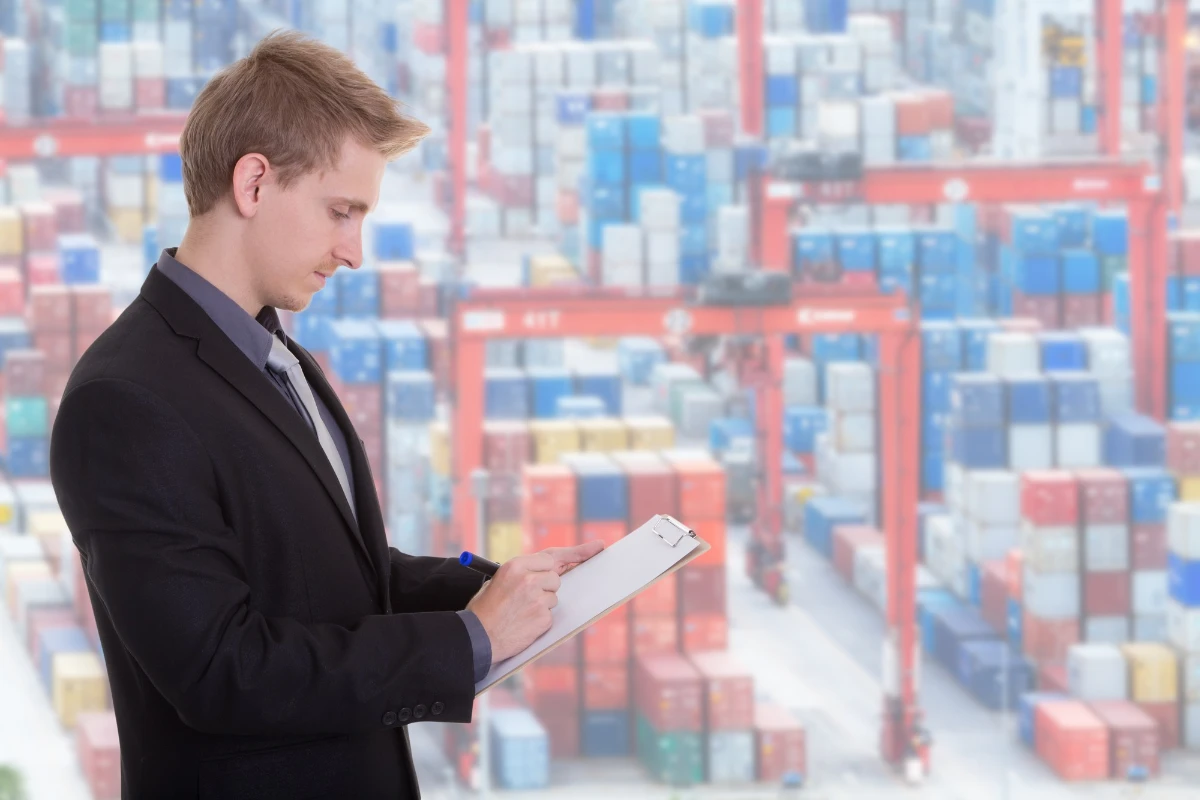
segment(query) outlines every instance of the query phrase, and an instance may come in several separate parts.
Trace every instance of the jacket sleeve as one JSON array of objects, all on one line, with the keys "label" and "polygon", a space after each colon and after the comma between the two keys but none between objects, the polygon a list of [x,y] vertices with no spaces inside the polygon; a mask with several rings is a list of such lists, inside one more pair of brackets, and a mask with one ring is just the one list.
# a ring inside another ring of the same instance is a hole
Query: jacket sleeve
[{"label": "jacket sleeve", "polygon": [[397,613],[418,612],[458,611],[464,609],[483,584],[483,576],[461,565],[457,559],[414,556],[403,553],[394,547],[389,549],[390,559],[390,576],[389,587],[393,608]]},{"label": "jacket sleeve", "polygon": [[464,621],[451,610],[366,616],[348,627],[265,615],[255,607],[241,559],[240,532],[227,526],[220,500],[223,488],[205,446],[183,418],[157,394],[133,382],[102,377],[73,389],[62,401],[50,441],[51,478],[69,528],[84,561],[86,575],[123,648],[188,725],[202,732],[230,735],[351,734],[386,728],[385,714],[416,706],[440,704],[442,713],[425,719],[444,722],[470,721],[474,696],[472,645]]}]

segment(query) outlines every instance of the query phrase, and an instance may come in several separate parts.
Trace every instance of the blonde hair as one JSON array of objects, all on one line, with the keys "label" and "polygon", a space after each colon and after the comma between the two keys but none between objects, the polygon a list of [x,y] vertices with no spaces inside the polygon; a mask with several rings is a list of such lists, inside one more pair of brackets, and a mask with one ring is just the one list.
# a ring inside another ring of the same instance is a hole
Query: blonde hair
[{"label": "blonde hair", "polygon": [[250,54],[212,77],[197,97],[180,137],[184,190],[191,216],[206,214],[229,190],[235,163],[247,153],[260,153],[267,158],[284,188],[307,173],[335,166],[347,135],[391,160],[413,149],[430,131],[424,123],[403,113],[399,102],[389,96],[339,50],[292,31],[272,33],[260,41]]}]

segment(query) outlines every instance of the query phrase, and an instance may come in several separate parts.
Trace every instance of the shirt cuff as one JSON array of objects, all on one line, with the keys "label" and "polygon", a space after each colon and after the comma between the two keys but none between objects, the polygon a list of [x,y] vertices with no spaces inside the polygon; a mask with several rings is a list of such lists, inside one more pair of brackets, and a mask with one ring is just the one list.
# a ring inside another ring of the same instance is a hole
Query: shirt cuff
[{"label": "shirt cuff", "polygon": [[492,666],[492,651],[489,637],[474,611],[462,610],[457,612],[463,621],[469,634],[473,655],[474,677],[476,684],[486,677]]}]

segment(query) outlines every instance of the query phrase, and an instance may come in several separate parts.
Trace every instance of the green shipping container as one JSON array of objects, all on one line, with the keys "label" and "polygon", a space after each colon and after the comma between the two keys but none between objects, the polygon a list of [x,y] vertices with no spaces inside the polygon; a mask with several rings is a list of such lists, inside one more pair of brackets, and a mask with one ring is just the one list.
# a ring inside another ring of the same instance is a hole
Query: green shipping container
[{"label": "green shipping container", "polygon": [[669,416],[677,426],[681,424],[683,405],[683,400],[687,393],[698,388],[706,388],[707,384],[702,380],[684,380],[671,383],[671,391],[669,399]]},{"label": "green shipping container", "polygon": [[1112,291],[1113,282],[1116,276],[1127,271],[1128,267],[1127,256],[1100,256],[1101,288],[1102,292],[1107,293]]},{"label": "green shipping container", "polygon": [[130,0],[101,0],[100,7],[100,18],[102,22],[129,23],[131,13]]},{"label": "green shipping container", "polygon": [[161,14],[161,4],[160,0],[132,0],[131,9],[132,22],[154,22],[159,21]]},{"label": "green shipping container", "polygon": [[94,22],[73,22],[67,24],[67,48],[69,56],[78,57],[88,57],[95,58],[98,54],[98,25]]},{"label": "green shipping container", "polygon": [[66,0],[65,8],[68,23],[73,22],[87,22],[94,23],[98,20],[99,6],[98,0]]},{"label": "green shipping container", "polygon": [[654,778],[658,781],[672,785],[692,785],[704,783],[704,775],[702,737],[701,733],[685,732],[659,733],[640,712],[637,716],[637,746],[639,758]]},{"label": "green shipping container", "polygon": [[8,397],[5,401],[5,407],[7,427],[7,435],[11,437],[31,437],[48,436],[48,406],[45,397],[23,396],[25,397]]}]

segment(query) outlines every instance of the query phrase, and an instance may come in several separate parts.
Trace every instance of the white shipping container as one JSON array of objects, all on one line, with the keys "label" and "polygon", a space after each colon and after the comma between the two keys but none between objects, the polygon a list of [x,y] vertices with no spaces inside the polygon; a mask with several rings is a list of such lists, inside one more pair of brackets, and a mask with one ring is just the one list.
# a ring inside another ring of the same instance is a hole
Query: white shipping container
[{"label": "white shipping container", "polygon": [[674,268],[677,273],[680,257],[680,243],[677,231],[647,230],[644,235],[646,247],[645,259],[647,264],[662,264]]},{"label": "white shipping container", "polygon": [[1010,550],[1020,545],[1020,533],[1018,524],[998,525],[991,525],[968,519],[965,524],[967,553],[969,559],[974,563],[1005,559]]},{"label": "white shipping container", "polygon": [[1130,543],[1128,526],[1123,524],[1115,525],[1087,525],[1084,530],[1084,563],[1085,571],[1125,571],[1129,569],[1130,559]]},{"label": "white shipping container", "polygon": [[1168,576],[1165,570],[1157,571],[1135,571],[1131,573],[1131,589],[1132,611],[1136,615],[1162,614],[1167,610],[1168,590]]},{"label": "white shipping container", "polygon": [[1110,644],[1076,644],[1069,647],[1067,671],[1071,697],[1090,701],[1127,700],[1128,677],[1126,660],[1120,649]]},{"label": "white shipping container", "polygon": [[632,83],[641,85],[654,84],[659,80],[661,61],[658,50],[649,43],[634,41],[628,43],[627,48],[629,52],[631,65],[630,72]]},{"label": "white shipping container", "polygon": [[860,134],[859,109],[858,104],[852,101],[832,100],[820,102],[818,106],[818,132],[820,137],[832,140],[857,140]]},{"label": "white shipping container", "polygon": [[773,75],[786,76],[795,75],[797,70],[797,56],[795,44],[792,40],[767,35],[764,39],[763,57],[764,61],[764,69],[767,75]]},{"label": "white shipping container", "polygon": [[646,277],[646,285],[650,287],[663,288],[677,287],[679,283],[679,263],[653,262],[648,262],[645,269]]},{"label": "white shipping container", "polygon": [[1073,619],[1079,617],[1081,608],[1080,595],[1080,577],[1078,573],[1057,572],[1053,573],[1038,573],[1027,566],[1024,571],[1023,580],[1023,607],[1029,613],[1042,619],[1050,620]]},{"label": "white shipping container", "polygon": [[1133,394],[1133,376],[1130,374],[1126,376],[1112,377],[1100,377],[1097,381],[1101,412],[1104,417],[1135,410]]},{"label": "white shipping container", "polygon": [[1180,653],[1178,668],[1182,695],[1181,700],[1185,703],[1200,703],[1200,653],[1190,653],[1185,651]]},{"label": "white shipping container", "polygon": [[855,589],[881,611],[886,608],[886,553],[882,546],[857,549],[854,556],[853,583]]},{"label": "white shipping container", "polygon": [[1099,424],[1075,423],[1073,424],[1061,424],[1055,427],[1055,444],[1058,466],[1062,468],[1083,468],[1100,466],[1102,462],[1101,443],[1101,430]]},{"label": "white shipping container", "polygon": [[162,44],[158,42],[136,42],[132,44],[133,58],[133,73],[135,78],[162,78],[164,74],[164,56]]},{"label": "white shipping container", "polygon": [[602,256],[606,264],[618,264],[622,265],[641,264],[643,255],[643,232],[638,226],[629,224],[608,224],[603,227],[602,250]]},{"label": "white shipping container", "polygon": [[1200,560],[1200,504],[1183,502],[1171,503],[1168,512],[1168,547],[1171,552],[1186,560]]},{"label": "white shipping container", "polygon": [[[1122,616],[1108,616],[1104,617],[1086,617],[1082,619],[1083,626],[1082,630],[1083,640],[1088,643],[1104,643],[1118,645],[1130,641],[1129,630],[1130,632],[1129,618]],[[1136,641],[1146,641],[1140,638]]]},{"label": "white shipping container", "polygon": [[875,449],[875,414],[870,412],[844,412],[834,410],[830,412],[830,423],[835,448],[840,452],[849,453],[873,453]]},{"label": "white shipping container", "polygon": [[1040,351],[1037,340],[1031,334],[1019,332],[1000,332],[989,334],[986,355],[987,371],[1001,377],[1019,375],[1023,373],[1036,373],[1040,371]]},{"label": "white shipping container", "polygon": [[493,153],[493,162],[501,175],[525,176],[534,174],[534,151],[528,147],[515,146],[511,147],[501,145],[494,148]]},{"label": "white shipping container", "polygon": [[193,70],[193,30],[191,20],[164,19],[163,24],[163,45],[164,73],[167,78],[182,78],[191,77]]},{"label": "white shipping container", "polygon": [[1139,615],[1132,617],[1132,640],[1139,642],[1153,642],[1168,643],[1167,628],[1167,616],[1163,614],[1153,614],[1151,615]]},{"label": "white shipping container", "polygon": [[1052,99],[1050,105],[1049,124],[1051,133],[1064,134],[1077,134],[1081,132],[1082,118],[1082,102],[1078,99]]},{"label": "white shipping container", "polygon": [[873,493],[876,487],[876,461],[874,453],[854,453],[834,452],[829,459],[832,473],[832,482],[839,492],[852,495]]},{"label": "white shipping container", "polygon": [[1016,472],[1047,469],[1054,467],[1052,426],[1048,425],[1010,425],[1008,433],[1009,467]]},{"label": "white shipping container", "polygon": [[1077,572],[1079,565],[1079,535],[1077,530],[1070,526],[1036,526],[1023,519],[1020,526],[1021,546],[1027,567],[1042,573],[1060,573]]},{"label": "white shipping container", "polygon": [[860,104],[864,139],[894,140],[896,129],[896,116],[894,100],[889,95],[861,97]]},{"label": "white shipping container", "polygon": [[605,262],[601,266],[602,281],[605,286],[628,288],[637,288],[644,285],[643,266],[639,263],[627,263]]},{"label": "white shipping container", "polygon": [[788,357],[784,362],[782,389],[784,405],[817,406],[816,383],[816,370],[812,361],[806,358],[794,357]]},{"label": "white shipping container", "polygon": [[105,192],[106,204],[111,208],[142,208],[145,202],[145,177],[140,174],[127,175],[119,174],[110,171],[106,174],[105,185]]},{"label": "white shipping container", "polygon": [[1129,339],[1121,332],[1112,328],[1091,327],[1078,329],[1077,333],[1085,342],[1088,353],[1088,370],[1095,375],[1128,378],[1132,375]]},{"label": "white shipping container", "polygon": [[1020,487],[1017,473],[1001,470],[972,470],[967,473],[967,513],[972,519],[988,525],[1015,525],[1020,519]]},{"label": "white shipping container", "polygon": [[[557,151],[559,158],[577,162],[582,165],[586,157],[587,149],[587,136],[586,131],[583,127],[560,126],[556,137]],[[577,189],[577,184],[569,188]]]},{"label": "white shipping container", "polygon": [[749,212],[746,206],[723,205],[718,208],[716,224],[717,228],[717,249],[719,256],[724,258],[746,260],[749,247]]},{"label": "white shipping container", "polygon": [[521,208],[505,208],[503,212],[504,218],[504,232],[506,236],[523,237],[531,236],[534,232],[532,214],[529,209]]},{"label": "white shipping container", "polygon": [[680,196],[672,190],[664,188],[642,188],[639,193],[639,224],[648,230],[669,231],[677,231],[680,224]]},{"label": "white shipping container", "polygon": [[1166,618],[1167,636],[1169,643],[1185,653],[1194,654],[1200,654],[1200,608],[1188,608],[1172,598],[1168,598],[1166,602]]},{"label": "white shipping container", "polygon": [[699,116],[690,115],[666,116],[662,121],[662,142],[664,150],[671,154],[678,155],[697,155],[705,152],[705,140],[703,120]]},{"label": "white shipping container", "polygon": [[730,184],[734,182],[735,173],[733,151],[729,149],[716,148],[706,151],[706,180],[708,184]]},{"label": "white shipping container", "polygon": [[848,412],[859,411],[865,412],[875,410],[875,394],[874,371],[869,365],[861,362],[834,362],[826,365],[826,403],[832,409]]},{"label": "white shipping container", "polygon": [[926,562],[931,572],[946,583],[950,589],[961,597],[966,595],[966,563],[962,540],[955,528],[952,518],[948,515],[933,515],[927,519]]},{"label": "white shipping container", "polygon": [[598,82],[596,51],[589,46],[577,43],[573,43],[566,47],[566,85],[572,88],[594,88]]}]

